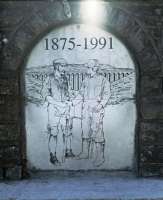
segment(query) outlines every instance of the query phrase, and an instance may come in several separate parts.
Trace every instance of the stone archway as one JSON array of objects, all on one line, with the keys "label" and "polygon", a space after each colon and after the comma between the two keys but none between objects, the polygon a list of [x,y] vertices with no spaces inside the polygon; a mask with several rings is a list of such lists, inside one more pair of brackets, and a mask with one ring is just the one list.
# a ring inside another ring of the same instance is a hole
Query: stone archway
[{"label": "stone archway", "polygon": [[[162,148],[157,140],[161,137],[160,133],[162,129],[162,123],[161,125],[162,116],[160,112],[162,104],[160,100],[160,88],[162,61],[157,43],[161,37],[155,38],[153,34],[151,34],[160,28],[156,25],[154,31],[145,20],[145,14],[140,12],[138,16],[136,9],[141,7],[139,5],[131,3],[124,3],[117,5],[117,4],[105,2],[105,6],[107,13],[106,21],[104,22],[105,26],[110,26],[116,31],[132,52],[139,64],[140,71],[139,76],[139,81],[137,85],[137,89],[140,93],[137,97],[138,109],[137,135],[136,139],[137,147],[137,161],[138,171],[140,175],[160,174],[162,166],[161,156]],[[18,92],[20,97],[15,99],[16,103],[19,103],[21,98],[22,105],[13,109],[13,112],[16,113],[16,119],[21,118],[22,120],[21,125],[18,121],[14,121],[9,118],[10,112],[4,112],[9,124],[9,132],[12,132],[12,125],[18,127],[16,133],[21,135],[21,145],[18,138],[16,145],[15,144],[15,140],[10,142],[10,146],[15,145],[16,149],[20,149],[18,156],[13,163],[14,166],[21,164],[25,170],[26,157],[25,146],[26,143],[25,138],[26,136],[24,128],[24,115],[23,111],[24,107],[23,90],[23,82],[22,71],[26,55],[28,55],[35,42],[41,33],[56,25],[67,21],[67,18],[63,11],[63,8],[59,2],[38,2],[36,9],[34,2],[28,2],[26,7],[26,3],[20,3],[21,10],[20,15],[20,20],[16,21],[9,29],[3,29],[9,39],[7,44],[3,45],[2,64],[1,69],[6,73],[9,80],[10,78],[10,71],[20,77],[15,80],[16,85],[22,86]],[[70,2],[70,7],[73,21],[76,16],[80,19],[80,14],[78,11],[79,2]],[[6,163],[10,162],[10,157],[4,158]],[[24,8],[30,11],[24,16]],[[146,8],[146,2],[140,5]],[[5,105],[11,104],[7,99]],[[7,126],[2,124],[5,133],[6,127]],[[21,117],[18,117],[19,113],[21,113]],[[151,10],[155,11],[154,6]],[[59,16],[56,12],[59,11]],[[11,20],[8,19],[12,25]],[[10,148],[8,148],[10,153]]]}]

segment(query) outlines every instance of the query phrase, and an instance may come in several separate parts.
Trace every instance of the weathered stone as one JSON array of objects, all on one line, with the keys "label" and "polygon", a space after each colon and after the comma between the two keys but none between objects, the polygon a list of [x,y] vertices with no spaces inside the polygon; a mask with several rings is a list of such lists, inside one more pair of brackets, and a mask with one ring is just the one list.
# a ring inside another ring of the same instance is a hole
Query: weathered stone
[{"label": "weathered stone", "polygon": [[17,99],[10,97],[0,96],[0,121],[17,121],[19,117],[19,103]]},{"label": "weathered stone", "polygon": [[161,96],[157,98],[142,98],[141,111],[141,112],[143,119],[150,120],[163,120],[163,100]]},{"label": "weathered stone", "polygon": [[141,91],[140,90],[141,96],[149,96],[160,95],[161,91],[160,87],[161,85],[161,81],[160,77],[152,76],[143,76],[143,77],[140,82],[141,86],[140,85]]},{"label": "weathered stone", "polygon": [[19,66],[22,61],[21,58],[22,60],[23,52],[22,53],[21,49],[18,48],[14,45],[16,44],[10,43],[8,45],[7,44],[3,50],[2,55],[3,56],[2,65],[3,68],[1,69],[5,70],[6,68],[10,70],[13,70],[18,69]]},{"label": "weathered stone", "polygon": [[4,169],[0,168],[0,180],[3,180],[3,170]]},{"label": "weathered stone", "polygon": [[11,80],[7,79],[3,78],[3,80],[1,77],[0,82],[0,95],[12,95],[16,96],[17,95],[18,97],[18,84],[15,79],[11,79],[13,78],[9,79]]},{"label": "weathered stone", "polygon": [[17,124],[11,123],[9,124],[0,124],[0,142],[11,141],[11,142],[14,141],[18,141],[20,137],[20,133],[19,126]]},{"label": "weathered stone", "polygon": [[151,145],[147,146],[143,146],[143,148],[141,150],[141,155],[140,159],[141,163],[163,163],[163,146]]},{"label": "weathered stone", "polygon": [[5,169],[16,167],[14,166],[21,165],[21,155],[20,150],[18,145],[20,144],[10,144],[9,146],[9,142],[8,140],[8,144],[7,146],[5,145],[1,145],[0,150],[0,164],[1,168],[7,168]]},{"label": "weathered stone", "polygon": [[161,164],[151,163],[148,163],[140,165],[140,172],[139,170],[140,176],[150,177],[151,176],[159,176],[163,173],[161,173],[162,166]]},{"label": "weathered stone", "polygon": [[140,164],[144,166],[146,162],[146,168],[150,168],[147,166],[151,164],[149,163],[155,163],[155,165],[157,165],[163,163],[163,124],[161,123],[151,123],[147,122],[149,123],[141,123],[140,132],[140,136],[139,140],[140,146]]},{"label": "weathered stone", "polygon": [[23,178],[22,177],[22,167],[20,166],[14,166],[16,167],[8,168],[6,171],[6,179],[13,179],[11,180],[15,179],[15,180]]},{"label": "weathered stone", "polygon": [[159,123],[148,123],[150,122],[144,123],[145,122],[141,123],[140,130],[141,134],[140,135],[140,142],[143,143],[144,146],[146,146],[154,144],[158,145],[158,146],[163,144],[163,124]]}]

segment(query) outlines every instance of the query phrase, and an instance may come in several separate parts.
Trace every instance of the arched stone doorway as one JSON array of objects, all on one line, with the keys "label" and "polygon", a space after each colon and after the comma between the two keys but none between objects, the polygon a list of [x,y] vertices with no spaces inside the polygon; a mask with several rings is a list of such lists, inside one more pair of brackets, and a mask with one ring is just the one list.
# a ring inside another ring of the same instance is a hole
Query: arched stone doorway
[{"label": "arched stone doorway", "polygon": [[129,169],[133,169],[135,158],[135,141],[136,111],[135,99],[136,87],[136,80],[135,65],[128,51],[121,41],[112,34],[99,28],[83,24],[73,24],[56,28],[43,37],[36,45],[31,52],[26,63],[25,74],[25,93],[27,100],[25,111],[25,121],[27,145],[27,157],[29,169],[35,168],[43,170],[60,169],[76,170],[83,169],[106,169],[110,170]]}]

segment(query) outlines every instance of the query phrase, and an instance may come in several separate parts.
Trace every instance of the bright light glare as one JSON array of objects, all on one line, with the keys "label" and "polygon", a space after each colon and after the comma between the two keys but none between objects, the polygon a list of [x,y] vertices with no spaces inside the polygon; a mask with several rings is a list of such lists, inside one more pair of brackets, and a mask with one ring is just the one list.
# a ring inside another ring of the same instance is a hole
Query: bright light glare
[{"label": "bright light glare", "polygon": [[81,5],[81,12],[83,20],[89,22],[93,23],[97,23],[101,22],[101,20],[103,17],[103,8],[99,0],[86,0],[82,2]]}]

